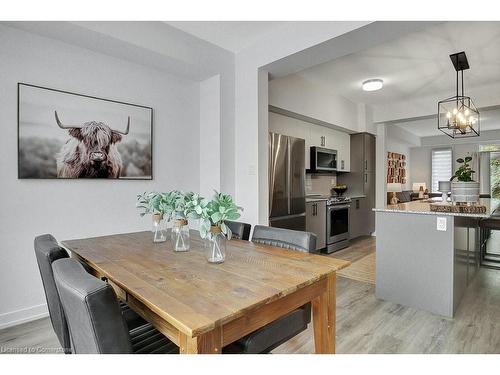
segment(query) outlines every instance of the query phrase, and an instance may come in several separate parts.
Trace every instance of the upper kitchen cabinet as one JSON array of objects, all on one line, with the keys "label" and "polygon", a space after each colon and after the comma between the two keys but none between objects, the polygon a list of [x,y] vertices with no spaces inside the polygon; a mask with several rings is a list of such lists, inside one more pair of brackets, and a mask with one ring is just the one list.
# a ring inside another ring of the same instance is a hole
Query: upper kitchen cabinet
[{"label": "upper kitchen cabinet", "polygon": [[351,155],[351,168],[353,172],[368,173],[375,172],[375,160],[376,156],[375,149],[375,138],[372,134],[366,133],[360,133],[351,135],[351,147],[354,151]]},{"label": "upper kitchen cabinet", "polygon": [[343,172],[348,172],[350,169],[350,145],[351,143],[349,134],[344,132],[332,129],[328,127],[314,124],[313,123],[282,114],[269,111],[269,131],[276,133],[303,139],[305,140],[305,165],[307,170],[310,166],[310,147],[314,146],[337,150],[337,159],[338,161],[337,170]]},{"label": "upper kitchen cabinet", "polygon": [[334,138],[332,138],[333,144],[331,148],[338,150],[338,171],[346,172],[350,172],[350,162],[351,158],[350,156],[351,152],[350,147],[350,135],[342,132],[331,130],[335,132]]},{"label": "upper kitchen cabinet", "polygon": [[306,150],[307,148],[307,140],[309,137],[310,132],[309,129],[308,124],[300,120],[290,117],[271,112],[269,112],[269,131],[275,133],[282,134],[288,136],[304,139],[306,140]]},{"label": "upper kitchen cabinet", "polygon": [[350,168],[350,135],[347,133],[339,131],[323,126],[311,124],[310,127],[311,131],[310,142],[310,146],[314,146],[337,150],[337,171],[349,172]]},{"label": "upper kitchen cabinet", "polygon": [[376,159],[375,144],[375,138],[372,134],[364,133],[362,139],[363,139],[364,161],[364,168],[365,172],[375,172]]},{"label": "upper kitchen cabinet", "polygon": [[354,196],[366,196],[374,201],[375,192],[374,191],[375,179],[375,136],[368,133],[359,133],[351,135],[350,173],[339,175],[338,182],[348,186],[349,195]]}]

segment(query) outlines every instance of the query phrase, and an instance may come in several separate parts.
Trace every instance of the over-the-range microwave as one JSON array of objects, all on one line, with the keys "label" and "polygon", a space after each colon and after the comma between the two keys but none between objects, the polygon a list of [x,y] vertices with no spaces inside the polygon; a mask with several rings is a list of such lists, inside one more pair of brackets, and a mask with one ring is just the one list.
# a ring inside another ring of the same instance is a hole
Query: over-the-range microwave
[{"label": "over-the-range microwave", "polygon": [[328,172],[337,171],[337,151],[335,150],[312,146],[310,149],[310,167],[311,171],[316,172]]}]

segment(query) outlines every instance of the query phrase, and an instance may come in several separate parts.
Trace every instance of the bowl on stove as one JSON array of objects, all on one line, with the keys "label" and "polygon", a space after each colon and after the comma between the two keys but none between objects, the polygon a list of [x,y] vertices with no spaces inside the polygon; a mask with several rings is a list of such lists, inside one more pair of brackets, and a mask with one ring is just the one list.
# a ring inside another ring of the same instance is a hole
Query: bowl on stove
[{"label": "bowl on stove", "polygon": [[[337,196],[340,197],[347,191],[347,187],[345,186],[341,187],[333,187],[331,190],[336,193]],[[333,193],[332,194],[333,196]]]}]

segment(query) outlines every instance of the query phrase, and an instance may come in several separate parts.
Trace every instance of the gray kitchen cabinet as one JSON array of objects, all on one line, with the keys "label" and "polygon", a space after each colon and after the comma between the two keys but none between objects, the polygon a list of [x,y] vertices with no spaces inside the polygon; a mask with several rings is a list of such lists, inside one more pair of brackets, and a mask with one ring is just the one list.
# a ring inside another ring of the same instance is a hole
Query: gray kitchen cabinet
[{"label": "gray kitchen cabinet", "polygon": [[306,231],[314,233],[317,237],[316,246],[316,250],[318,251],[326,247],[326,201],[321,201],[306,202]]},{"label": "gray kitchen cabinet", "polygon": [[364,164],[364,172],[375,172],[375,167],[376,163],[375,158],[376,158],[375,147],[375,138],[372,134],[364,133],[362,135],[363,150]]},{"label": "gray kitchen cabinet", "polygon": [[372,210],[373,207],[368,198],[364,197],[354,198],[353,197],[349,213],[350,227],[350,238],[354,239],[361,236],[367,236],[374,232],[375,229],[374,224],[374,220],[371,219],[373,215]]},{"label": "gray kitchen cabinet", "polygon": [[372,210],[375,206],[375,136],[367,133],[360,133],[351,135],[351,141],[350,154],[351,158],[350,173],[343,173],[338,175],[337,179],[338,183],[347,185],[347,195],[353,199],[350,211],[350,238],[355,238],[364,235],[369,235],[375,231],[375,214]]},{"label": "gray kitchen cabinet", "polygon": [[375,203],[375,173],[373,172],[365,172],[363,175],[363,194],[367,199],[369,203],[374,205]]},{"label": "gray kitchen cabinet", "polygon": [[351,135],[350,142],[350,173],[343,173],[338,175],[338,182],[347,185],[348,189],[347,195],[351,196],[364,196],[372,193],[375,197],[374,189],[375,183],[375,136],[367,133],[359,133]]}]

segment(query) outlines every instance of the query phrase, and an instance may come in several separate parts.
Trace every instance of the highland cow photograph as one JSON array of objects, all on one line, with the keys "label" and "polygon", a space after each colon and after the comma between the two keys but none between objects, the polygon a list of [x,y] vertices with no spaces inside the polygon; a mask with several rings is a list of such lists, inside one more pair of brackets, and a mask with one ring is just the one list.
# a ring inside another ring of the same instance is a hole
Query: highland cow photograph
[{"label": "highland cow photograph", "polygon": [[152,179],[152,108],[37,86],[23,83],[18,83],[18,178],[23,179],[67,179],[84,178],[117,179]]}]

